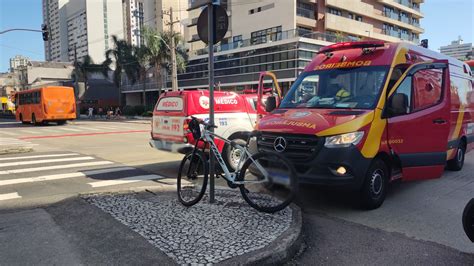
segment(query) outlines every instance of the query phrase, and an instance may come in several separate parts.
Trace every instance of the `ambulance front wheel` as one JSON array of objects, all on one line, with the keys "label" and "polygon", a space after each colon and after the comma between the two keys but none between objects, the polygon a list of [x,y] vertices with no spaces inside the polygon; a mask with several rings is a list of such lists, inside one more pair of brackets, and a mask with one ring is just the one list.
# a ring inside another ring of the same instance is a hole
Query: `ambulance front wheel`
[{"label": "ambulance front wheel", "polygon": [[466,151],[465,145],[463,141],[460,141],[458,149],[456,151],[456,156],[452,159],[447,162],[447,168],[450,170],[455,171],[459,171],[463,168],[465,156],[465,149]]},{"label": "ambulance front wheel", "polygon": [[380,207],[385,200],[388,182],[388,170],[387,166],[383,160],[376,158],[372,163],[368,170],[362,187],[360,191],[360,197],[361,207],[364,209],[371,210]]}]

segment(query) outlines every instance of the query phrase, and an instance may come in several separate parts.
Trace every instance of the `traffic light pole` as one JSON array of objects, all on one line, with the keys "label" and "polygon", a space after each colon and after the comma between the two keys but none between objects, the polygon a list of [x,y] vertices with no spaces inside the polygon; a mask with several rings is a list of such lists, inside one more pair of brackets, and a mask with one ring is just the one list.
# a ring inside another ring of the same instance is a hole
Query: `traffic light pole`
[{"label": "traffic light pole", "polygon": [[42,32],[42,30],[29,29],[23,28],[15,28],[13,29],[9,29],[2,31],[0,31],[0,34],[2,34],[13,31],[25,31],[38,32]]}]

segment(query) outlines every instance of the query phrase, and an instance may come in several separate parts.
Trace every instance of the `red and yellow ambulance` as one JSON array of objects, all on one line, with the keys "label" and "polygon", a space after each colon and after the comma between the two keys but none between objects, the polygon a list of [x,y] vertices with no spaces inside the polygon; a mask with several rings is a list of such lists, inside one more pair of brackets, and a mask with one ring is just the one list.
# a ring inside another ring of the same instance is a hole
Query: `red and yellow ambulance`
[{"label": "red and yellow ambulance", "polygon": [[278,106],[276,97],[269,97],[266,102],[266,110],[273,113],[262,118],[257,125],[263,136],[256,141],[258,149],[280,152],[295,163],[300,183],[310,183],[322,185],[347,187],[359,191],[362,205],[368,209],[377,208],[384,202],[388,182],[398,179],[409,180],[436,178],[441,176],[444,169],[459,170],[463,167],[465,153],[474,148],[474,99],[472,73],[465,63],[421,47],[406,43],[386,43],[377,41],[339,43],[322,48],[296,81]]}]

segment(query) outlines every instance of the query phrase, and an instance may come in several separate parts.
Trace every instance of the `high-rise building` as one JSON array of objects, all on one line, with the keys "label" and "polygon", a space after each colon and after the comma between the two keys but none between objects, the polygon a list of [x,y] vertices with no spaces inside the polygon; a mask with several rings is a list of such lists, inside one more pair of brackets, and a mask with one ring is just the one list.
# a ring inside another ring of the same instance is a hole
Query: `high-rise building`
[{"label": "high-rise building", "polygon": [[48,25],[50,32],[50,40],[45,42],[45,52],[47,61],[67,61],[80,60],[83,56],[88,55],[96,62],[102,62],[105,58],[105,51],[111,47],[113,34],[123,39],[123,31],[122,0],[43,0],[43,22]]},{"label": "high-rise building", "polygon": [[159,32],[168,31],[171,27],[167,24],[170,22],[170,18],[168,14],[163,14],[163,12],[168,13],[171,7],[173,10],[173,21],[179,21],[178,23],[174,23],[173,27],[173,31],[179,32],[184,36],[185,32],[187,28],[184,24],[188,17],[188,0],[145,0],[145,25],[154,28]]},{"label": "high-rise building", "polygon": [[139,46],[143,44],[144,40],[142,39],[141,32],[143,28],[144,24],[144,9],[145,3],[149,1],[145,0],[123,0],[123,12],[124,34],[125,40],[129,43],[135,46]]},{"label": "high-rise building", "polygon": [[386,41],[394,42],[398,41],[419,42],[419,35],[425,31],[420,26],[420,21],[423,17],[420,8],[424,0],[352,0],[348,1],[344,0],[327,0],[325,1],[317,1],[317,23],[315,31],[323,32],[342,33],[351,36],[362,38],[364,37]]},{"label": "high-rise building", "polygon": [[[406,41],[419,43],[419,34],[424,33],[420,25],[420,19],[424,17],[420,10],[420,6],[425,0],[327,0],[323,1],[309,0],[290,0],[286,1],[268,0],[255,1],[251,0],[221,0],[220,4],[227,10],[230,17],[229,30],[226,37],[230,38],[224,42],[231,42],[235,40],[255,38],[257,43],[262,40],[262,36],[270,34],[292,30],[298,31],[300,35],[313,32],[328,33],[336,36],[341,35],[350,37],[354,39],[367,38],[388,41]],[[197,34],[197,19],[201,11],[199,8],[190,12],[189,16],[191,20],[188,41],[192,42],[191,51],[204,47]]]},{"label": "high-rise building", "polygon": [[13,72],[18,69],[24,67],[26,67],[29,61],[29,58],[26,57],[21,55],[17,55],[14,57],[10,58],[10,72]]},{"label": "high-rise building", "polygon": [[[405,41],[419,43],[419,34],[424,33],[419,21],[424,17],[419,8],[425,0],[288,0],[284,1],[270,0],[255,1],[251,0],[216,0],[226,9],[229,16],[229,29],[224,39],[215,48],[215,72],[216,80],[224,89],[239,90],[249,86],[254,87],[257,83],[259,71],[273,70],[282,82],[283,88],[288,88],[302,70],[311,60],[320,47],[336,42],[352,40],[371,39],[387,41]],[[199,40],[196,25],[201,9],[196,9],[190,12],[189,34],[187,38],[191,52],[186,72],[178,75],[180,88],[207,87],[207,49],[205,44]]]},{"label": "high-rise building", "polygon": [[439,51],[443,54],[456,58],[460,60],[466,60],[471,59],[469,58],[473,56],[474,47],[473,49],[472,43],[464,43],[460,35],[458,39],[459,40],[452,41],[451,44],[445,46],[441,46]]}]

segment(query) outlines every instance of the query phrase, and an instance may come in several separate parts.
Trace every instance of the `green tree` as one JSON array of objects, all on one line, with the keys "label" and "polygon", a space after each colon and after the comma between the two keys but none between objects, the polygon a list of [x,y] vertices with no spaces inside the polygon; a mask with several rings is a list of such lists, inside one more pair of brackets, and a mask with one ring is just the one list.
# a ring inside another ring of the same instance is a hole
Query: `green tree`
[{"label": "green tree", "polygon": [[167,31],[160,33],[153,29],[145,26],[142,32],[144,38],[147,51],[147,58],[150,65],[154,67],[155,76],[157,85],[162,83],[162,79],[161,72],[163,68],[169,69],[171,65],[171,52],[170,48],[171,38],[174,38],[176,44],[176,55],[177,65],[178,71],[184,71],[186,66],[187,58],[187,54],[186,50],[183,45],[183,39],[180,34],[175,32]]},{"label": "green tree", "polygon": [[83,57],[81,61],[75,62],[75,64],[74,73],[76,82],[83,82],[86,90],[88,89],[88,78],[89,74],[98,73],[102,73],[106,78],[107,76],[107,67],[104,63],[102,64],[95,64],[92,59],[89,55],[87,55]]},{"label": "green tree", "polygon": [[113,41],[113,48],[106,51],[105,55],[106,59],[103,64],[105,66],[113,71],[113,81],[117,87],[121,87],[122,73],[125,73],[129,80],[134,84],[138,80],[140,68],[137,56],[136,56],[134,47],[126,42],[125,40],[119,40],[117,36],[113,35],[112,37]]}]

